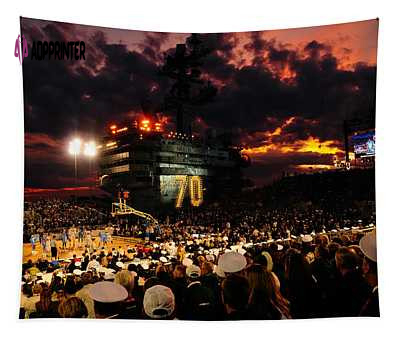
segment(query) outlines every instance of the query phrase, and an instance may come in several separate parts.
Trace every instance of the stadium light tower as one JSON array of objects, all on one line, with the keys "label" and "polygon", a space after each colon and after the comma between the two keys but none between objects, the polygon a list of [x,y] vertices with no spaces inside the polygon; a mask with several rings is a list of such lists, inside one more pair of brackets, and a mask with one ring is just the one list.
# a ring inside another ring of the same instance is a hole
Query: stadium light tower
[{"label": "stadium light tower", "polygon": [[74,156],[75,177],[75,187],[77,184],[77,157],[80,153],[81,149],[81,140],[78,138],[74,138],[69,144],[69,153]]},{"label": "stadium light tower", "polygon": [[94,141],[91,141],[86,143],[85,142],[83,152],[85,156],[87,156],[89,159],[89,173],[91,173],[92,169],[92,158],[96,156],[97,151],[97,147]]},{"label": "stadium light tower", "polygon": [[94,157],[96,154],[96,145],[94,141],[90,141],[90,142],[84,144],[84,152],[83,150],[84,155],[90,157]]}]

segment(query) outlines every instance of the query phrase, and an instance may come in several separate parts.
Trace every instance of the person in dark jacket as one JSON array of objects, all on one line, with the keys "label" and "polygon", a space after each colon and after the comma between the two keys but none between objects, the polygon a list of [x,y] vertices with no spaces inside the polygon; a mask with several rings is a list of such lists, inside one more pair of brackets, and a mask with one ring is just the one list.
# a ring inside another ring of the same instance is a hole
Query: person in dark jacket
[{"label": "person in dark jacket", "polygon": [[228,276],[222,283],[222,300],[225,307],[226,316],[225,317],[226,320],[244,320],[248,319],[248,315],[247,306],[249,298],[250,291],[249,287],[249,283],[245,277],[234,274]]},{"label": "person in dark jacket", "polygon": [[375,231],[364,236],[360,241],[360,247],[362,252],[364,256],[362,266],[363,274],[367,282],[370,287],[370,292],[365,302],[362,307],[359,315],[362,316],[380,317],[379,304],[378,283],[377,260],[376,242],[376,238]]},{"label": "person in dark jacket", "polygon": [[216,320],[217,317],[216,312],[216,302],[214,298],[213,292],[208,288],[202,284],[200,280],[201,270],[197,265],[191,265],[186,268],[186,273],[189,283],[184,292],[183,303],[184,311],[184,315],[183,319],[188,320]]},{"label": "person in dark jacket", "polygon": [[310,265],[299,250],[293,249],[289,249],[285,258],[285,290],[284,295],[286,299],[290,301],[290,313],[293,318],[310,318],[319,317],[321,314],[321,294],[316,279],[312,274]]},{"label": "person in dark jacket", "polygon": [[354,252],[346,247],[341,247],[336,253],[335,259],[338,272],[339,273],[338,282],[335,289],[335,296],[333,308],[334,316],[358,316],[362,307],[368,296],[370,289],[362,274],[361,268],[358,267],[359,260]]}]

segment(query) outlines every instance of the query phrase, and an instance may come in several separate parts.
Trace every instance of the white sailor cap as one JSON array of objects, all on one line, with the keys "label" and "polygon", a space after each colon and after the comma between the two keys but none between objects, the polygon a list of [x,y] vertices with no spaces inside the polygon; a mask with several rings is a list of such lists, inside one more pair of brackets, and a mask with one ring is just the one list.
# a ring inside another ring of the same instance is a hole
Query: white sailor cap
[{"label": "white sailor cap", "polygon": [[377,262],[377,258],[376,237],[376,233],[377,232],[373,231],[369,233],[368,233],[362,237],[359,243],[361,250],[366,257],[372,261]]},{"label": "white sailor cap", "polygon": [[112,303],[121,301],[125,300],[128,296],[128,292],[122,285],[111,282],[106,281],[102,281],[94,284],[89,289],[89,296],[95,301],[106,303]]},{"label": "white sailor cap", "polygon": [[236,252],[227,252],[220,257],[218,261],[218,265],[222,271],[229,273],[233,273],[238,272],[245,268],[247,264],[246,258],[241,254]]},{"label": "white sailor cap", "polygon": [[123,262],[119,261],[117,263],[116,261],[116,266],[120,268],[123,268],[124,266]]},{"label": "white sailor cap", "polygon": [[148,270],[149,268],[149,263],[146,261],[141,261],[140,266],[141,264],[141,266],[144,270]]},{"label": "white sailor cap", "polygon": [[302,238],[302,242],[307,243],[312,242],[313,239],[311,235],[307,234],[308,235],[304,235]]},{"label": "white sailor cap", "polygon": [[75,267],[81,267],[81,263],[82,262],[79,261],[75,262]]},{"label": "white sailor cap", "polygon": [[160,262],[164,263],[168,262],[167,258],[163,256],[162,256],[159,258]]},{"label": "white sailor cap", "polygon": [[74,269],[73,272],[73,274],[77,276],[81,276],[81,275],[83,272],[79,269]]},{"label": "white sailor cap", "polygon": [[215,255],[216,257],[219,253],[219,249],[215,248],[211,248],[213,249],[210,249],[210,253]]},{"label": "white sailor cap", "polygon": [[182,264],[187,267],[188,267],[193,264],[193,261],[189,258],[187,257],[183,259]]},{"label": "white sailor cap", "polygon": [[239,254],[244,255],[247,251],[245,249],[241,248],[239,248],[238,251]]},{"label": "white sailor cap", "polygon": [[113,280],[115,277],[115,275],[113,271],[106,271],[104,277],[105,280]]},{"label": "white sailor cap", "polygon": [[206,254],[206,257],[207,261],[213,262],[215,259],[214,255],[212,254]]}]

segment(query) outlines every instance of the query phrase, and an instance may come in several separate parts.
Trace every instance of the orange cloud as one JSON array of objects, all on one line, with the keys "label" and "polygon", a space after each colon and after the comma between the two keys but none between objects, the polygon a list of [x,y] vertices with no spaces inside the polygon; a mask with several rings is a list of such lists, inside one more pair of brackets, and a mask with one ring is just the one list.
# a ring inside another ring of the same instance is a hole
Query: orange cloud
[{"label": "orange cloud", "polygon": [[298,143],[300,147],[295,151],[300,152],[312,152],[322,154],[334,154],[340,153],[344,152],[336,146],[335,147],[336,141],[330,140],[322,142],[318,138],[310,136],[307,140],[299,141],[299,143]]},{"label": "orange cloud", "polygon": [[306,139],[300,140],[290,143],[284,141],[280,142],[274,142],[272,137],[282,136],[284,132],[284,129],[293,123],[296,117],[291,117],[285,121],[281,125],[271,132],[267,131],[264,135],[266,136],[266,140],[263,141],[263,145],[245,148],[241,152],[249,155],[259,155],[266,154],[271,152],[287,154],[288,153],[306,153],[329,154],[333,155],[344,152],[337,145],[337,141],[332,140],[322,141],[317,137],[310,136]]},{"label": "orange cloud", "polygon": [[295,117],[291,117],[285,121],[282,125],[283,126],[278,127],[272,132],[267,132],[266,135],[268,137],[276,136],[280,136],[282,132],[282,128],[283,129],[291,124],[292,124],[295,119]]},{"label": "orange cloud", "polygon": [[335,165],[323,164],[299,164],[301,165],[297,165],[294,167],[300,170],[328,170],[336,168],[333,166]]}]

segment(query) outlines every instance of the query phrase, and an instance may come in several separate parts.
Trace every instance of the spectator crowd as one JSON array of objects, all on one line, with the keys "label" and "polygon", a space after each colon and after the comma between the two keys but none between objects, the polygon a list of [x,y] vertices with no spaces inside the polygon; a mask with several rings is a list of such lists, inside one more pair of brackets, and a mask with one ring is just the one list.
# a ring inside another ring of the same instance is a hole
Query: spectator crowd
[{"label": "spectator crowd", "polygon": [[76,206],[71,203],[55,200],[49,201],[43,200],[27,204],[25,211],[25,232],[30,235],[43,229],[47,232],[63,230],[62,234],[68,235],[66,228],[84,225],[88,227],[115,222],[116,227],[111,234],[136,238],[130,246],[118,246],[106,237],[89,246],[84,242],[71,258],[61,258],[55,253],[49,258],[40,258],[36,261],[28,260],[22,267],[20,318],[90,318],[212,320],[286,319],[357,316],[379,316],[374,194],[368,173],[363,173],[357,177],[350,177],[355,190],[348,194],[349,183],[341,187],[337,186],[345,179],[337,175],[285,178],[269,187],[193,209],[183,209],[164,215],[157,216],[161,224],[135,223],[128,219],[111,220],[96,209]]},{"label": "spectator crowd", "polygon": [[82,225],[88,226],[94,226],[103,225],[108,222],[109,218],[108,214],[101,211],[97,208],[79,204],[73,200],[54,199],[41,199],[34,201],[25,201],[24,206],[24,241],[28,240],[32,234],[41,234],[45,233],[58,232],[65,228]]},{"label": "spectator crowd", "polygon": [[274,319],[357,316],[379,316],[375,231],[364,234],[359,230],[354,230],[346,234],[330,237],[326,234],[306,235],[296,240],[277,242],[245,243],[226,237],[193,237],[185,241],[151,242],[125,247],[103,247],[91,253],[87,251],[78,256],[67,259],[29,261],[23,264],[20,318],[78,317],[136,319],[140,318],[159,319],[206,320]]}]

